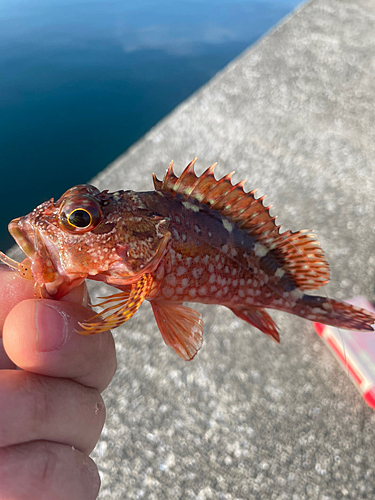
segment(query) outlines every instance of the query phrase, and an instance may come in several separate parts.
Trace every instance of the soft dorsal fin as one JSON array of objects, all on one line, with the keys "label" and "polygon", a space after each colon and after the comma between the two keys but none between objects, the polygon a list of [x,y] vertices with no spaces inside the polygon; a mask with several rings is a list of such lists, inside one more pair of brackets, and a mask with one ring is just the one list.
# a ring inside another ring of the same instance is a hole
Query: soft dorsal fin
[{"label": "soft dorsal fin", "polygon": [[214,173],[216,163],[212,165],[198,177],[194,170],[196,158],[185,168],[180,177],[175,176],[172,160],[162,181],[153,176],[155,190],[162,192],[168,192],[174,195],[179,194],[188,199],[194,200],[220,212],[224,216],[255,237],[258,245],[256,251],[259,257],[267,256],[269,250],[271,255],[280,257],[280,265],[277,276],[285,281],[289,279],[301,290],[317,289],[329,281],[329,265],[315,236],[312,232],[304,230],[296,232],[288,231],[280,234],[280,227],[275,223],[276,217],[271,216],[269,211],[272,206],[264,206],[263,202],[265,197],[255,198],[256,189],[249,192],[244,191],[245,180],[233,185],[231,181],[234,171],[228,174],[219,180],[215,180]]}]

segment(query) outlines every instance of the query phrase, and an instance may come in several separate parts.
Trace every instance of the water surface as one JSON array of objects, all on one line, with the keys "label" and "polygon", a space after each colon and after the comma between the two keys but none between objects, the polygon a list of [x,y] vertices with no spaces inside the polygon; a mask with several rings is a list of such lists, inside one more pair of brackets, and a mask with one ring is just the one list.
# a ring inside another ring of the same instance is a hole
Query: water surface
[{"label": "water surface", "polygon": [[3,0],[0,4],[0,141],[1,167],[0,200],[0,248],[4,250],[14,242],[7,233],[6,224],[13,218],[27,213],[44,200],[59,196],[70,186],[86,182],[123,152],[168,113],[299,4],[298,0],[251,1],[247,0],[161,1],[77,0]]}]

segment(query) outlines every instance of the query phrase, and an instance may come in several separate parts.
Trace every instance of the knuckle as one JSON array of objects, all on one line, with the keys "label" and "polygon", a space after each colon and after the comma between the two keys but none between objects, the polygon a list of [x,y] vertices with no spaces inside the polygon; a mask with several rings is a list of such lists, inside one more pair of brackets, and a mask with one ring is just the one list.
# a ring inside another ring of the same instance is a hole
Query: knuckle
[{"label": "knuckle", "polygon": [[29,379],[29,394],[30,402],[29,409],[30,407],[29,421],[32,427],[31,432],[38,433],[39,430],[43,423],[50,420],[51,416],[50,387],[48,381],[44,376],[35,375]]}]

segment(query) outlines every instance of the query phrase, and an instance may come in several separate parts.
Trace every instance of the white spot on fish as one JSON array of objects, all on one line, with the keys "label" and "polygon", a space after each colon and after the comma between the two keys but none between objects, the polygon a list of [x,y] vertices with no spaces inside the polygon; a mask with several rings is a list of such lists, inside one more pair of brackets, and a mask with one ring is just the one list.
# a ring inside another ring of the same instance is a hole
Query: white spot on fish
[{"label": "white spot on fish", "polygon": [[254,248],[255,255],[260,258],[265,256],[268,252],[268,248],[265,246],[259,243],[255,243]]},{"label": "white spot on fish", "polygon": [[217,291],[217,287],[215,286],[211,286],[210,288],[210,292],[212,292],[213,293]]},{"label": "white spot on fish", "polygon": [[185,279],[182,279],[181,284],[183,288],[186,288],[189,284],[189,280],[187,278],[183,278]]},{"label": "white spot on fish", "polygon": [[237,272],[237,269],[233,268],[231,274],[232,276],[236,276]]},{"label": "white spot on fish", "polygon": [[196,290],[193,288],[192,287],[189,291],[190,298],[191,297],[195,297],[196,295]]},{"label": "white spot on fish", "polygon": [[232,282],[233,286],[233,287],[237,287],[238,283],[238,280],[237,279],[233,280],[233,284]]},{"label": "white spot on fish", "polygon": [[280,267],[276,270],[275,275],[276,277],[281,278],[285,275],[285,272],[282,267]]},{"label": "white spot on fish", "polygon": [[301,290],[297,288],[290,292],[290,294],[293,298],[297,300],[302,298],[304,294],[305,293]]},{"label": "white spot on fish", "polygon": [[234,257],[236,257],[238,253],[236,249],[235,248],[231,248],[231,255]]},{"label": "white spot on fish", "polygon": [[188,202],[189,201],[182,201],[182,203],[185,208],[194,212],[199,212],[200,209],[199,206],[193,204]]},{"label": "white spot on fish", "polygon": [[227,244],[226,244],[221,247],[223,248],[221,248],[224,253],[227,253],[228,252],[228,248],[229,248]]},{"label": "white spot on fish", "polygon": [[162,290],[163,295],[167,298],[171,298],[172,297],[174,293],[174,289],[170,287],[164,287]]},{"label": "white spot on fish", "polygon": [[245,285],[245,281],[242,277],[240,280],[240,286],[244,286]]},{"label": "white spot on fish", "polygon": [[203,264],[206,265],[207,265],[209,260],[209,256],[207,254],[202,260]]},{"label": "white spot on fish", "polygon": [[198,291],[199,295],[201,295],[205,296],[207,294],[207,290],[205,286],[201,286],[203,287],[200,287]]},{"label": "white spot on fish", "polygon": [[327,311],[323,311],[319,308],[312,308],[312,312],[316,314],[327,314]]},{"label": "white spot on fish", "polygon": [[166,282],[167,284],[172,286],[176,286],[177,283],[176,276],[172,274],[166,276]]},{"label": "white spot on fish", "polygon": [[195,279],[198,279],[201,275],[203,273],[203,269],[201,268],[195,268],[192,270],[192,274]]},{"label": "white spot on fish", "polygon": [[183,232],[181,236],[183,241],[186,242],[187,238],[186,234],[184,233]]},{"label": "white spot on fish", "polygon": [[186,268],[182,266],[178,266],[177,270],[176,271],[177,276],[180,276],[186,273]]},{"label": "white spot on fish", "polygon": [[209,264],[208,270],[211,274],[212,273],[214,272],[214,268],[213,264]]},{"label": "white spot on fish", "polygon": [[229,267],[227,266],[224,267],[224,272],[227,273],[229,273]]},{"label": "white spot on fish", "polygon": [[252,297],[247,297],[245,300],[246,303],[249,304],[253,304],[254,301]]},{"label": "white spot on fish", "polygon": [[194,228],[195,231],[198,235],[201,231],[200,229],[199,226],[195,225]]},{"label": "white spot on fish", "polygon": [[238,292],[238,295],[242,298],[246,297],[245,296],[245,293],[241,288]]},{"label": "white spot on fish", "polygon": [[170,257],[172,266],[174,266],[176,261],[176,257],[175,259],[176,254],[174,250],[172,249],[170,249]]},{"label": "white spot on fish", "polygon": [[233,230],[233,224],[228,221],[227,219],[223,219],[222,222],[224,227],[228,232],[232,232]]},{"label": "white spot on fish", "polygon": [[216,277],[214,274],[211,274],[209,279],[209,283],[211,284],[215,283]]}]

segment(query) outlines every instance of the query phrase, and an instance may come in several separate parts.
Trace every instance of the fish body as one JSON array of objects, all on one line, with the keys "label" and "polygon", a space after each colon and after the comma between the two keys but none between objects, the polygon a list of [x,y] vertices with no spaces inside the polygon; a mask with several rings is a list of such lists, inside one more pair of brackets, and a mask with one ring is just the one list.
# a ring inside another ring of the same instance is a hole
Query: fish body
[{"label": "fish body", "polygon": [[171,162],[163,181],[154,178],[154,192],[119,191],[114,193],[101,192],[91,185],[76,186],[68,191],[58,200],[45,202],[28,215],[12,221],[8,228],[26,255],[22,270],[30,266],[32,276],[43,294],[59,298],[87,278],[103,281],[120,289],[120,293],[107,297],[100,305],[106,308],[103,313],[82,324],[83,334],[95,333],[118,326],[131,317],[145,299],[149,300],[164,341],[184,359],[191,360],[201,347],[203,340],[203,322],[200,314],[182,303],[189,302],[224,305],[242,319],[279,342],[279,335],[275,323],[265,308],[282,310],[310,320],[348,329],[371,330],[375,317],[369,312],[332,299],[307,295],[305,291],[319,288],[329,281],[329,266],[316,238],[311,231],[281,232],[261,198],[256,199],[253,191],[245,193],[242,181],[234,186],[231,181],[232,173],[217,181],[214,176],[214,164],[198,178],[194,171],[194,159],[179,177],[175,176]]}]

